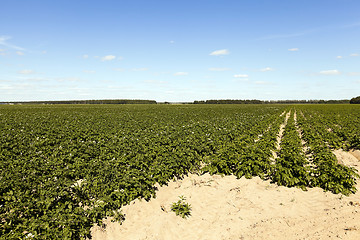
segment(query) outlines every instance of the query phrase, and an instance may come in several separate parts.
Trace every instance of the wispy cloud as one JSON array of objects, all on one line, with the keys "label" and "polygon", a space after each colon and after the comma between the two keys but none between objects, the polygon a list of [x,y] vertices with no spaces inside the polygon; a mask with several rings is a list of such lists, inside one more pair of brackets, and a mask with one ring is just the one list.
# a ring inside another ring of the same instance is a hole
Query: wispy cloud
[{"label": "wispy cloud", "polygon": [[146,71],[150,69],[147,68],[133,68],[132,71]]},{"label": "wispy cloud", "polygon": [[26,70],[22,70],[18,71],[19,74],[23,74],[26,75],[31,74],[35,74],[36,72],[32,70],[30,70],[24,69]]},{"label": "wispy cloud", "polygon": [[123,68],[115,68],[112,70],[122,72],[126,70]]},{"label": "wispy cloud", "polygon": [[315,30],[309,30],[307,31],[294,33],[282,34],[277,34],[265,36],[257,39],[255,40],[268,40],[277,39],[292,38],[301,36],[305,35],[314,31]]},{"label": "wispy cloud", "polygon": [[351,72],[347,73],[347,75],[352,76],[360,76],[360,72]]},{"label": "wispy cloud", "polygon": [[210,53],[209,55],[214,56],[218,56],[227,55],[231,53],[226,49],[222,49],[220,50],[216,50]]},{"label": "wispy cloud", "polygon": [[20,76],[22,77],[17,77],[18,80],[22,82],[36,82],[51,81],[52,79],[40,77],[36,77]]},{"label": "wispy cloud", "polygon": [[335,58],[340,59],[344,58],[342,57],[344,56],[338,56]]},{"label": "wispy cloud", "polygon": [[352,57],[356,57],[360,55],[357,53],[353,53],[349,55]]},{"label": "wispy cloud", "polygon": [[89,57],[89,55],[85,54],[81,57],[84,59],[90,58]]},{"label": "wispy cloud", "polygon": [[76,77],[68,77],[64,78],[57,78],[56,80],[60,82],[78,82],[82,81],[80,78]]},{"label": "wispy cloud", "polygon": [[210,68],[207,70],[212,71],[228,71],[231,69],[229,68]]},{"label": "wispy cloud", "polygon": [[269,82],[263,81],[255,81],[254,83],[258,85],[264,85],[269,84]]},{"label": "wispy cloud", "polygon": [[360,26],[360,22],[353,22],[355,23],[351,23],[346,25],[341,26],[341,28],[346,28],[359,27]]},{"label": "wispy cloud", "polygon": [[160,85],[158,84],[163,84],[168,83],[166,81],[154,80],[146,80],[142,82],[145,82],[143,83],[151,84],[155,84]]},{"label": "wispy cloud", "polygon": [[89,74],[93,74],[97,72],[94,70],[83,70],[83,72]]},{"label": "wispy cloud", "polygon": [[318,27],[311,29],[309,29],[302,31],[290,33],[280,34],[274,34],[258,38],[255,40],[265,40],[280,39],[293,38],[302,36],[317,32],[323,31],[326,30],[334,30],[344,28],[360,27],[360,22],[355,22],[350,24],[339,26],[341,25],[323,26]]},{"label": "wispy cloud", "polygon": [[0,49],[0,55],[5,56],[6,54],[5,50],[4,49]]},{"label": "wispy cloud", "polygon": [[291,48],[289,49],[287,50],[289,51],[299,51],[299,48]]},{"label": "wispy cloud", "polygon": [[188,72],[178,72],[174,73],[174,76],[183,76],[188,75]]},{"label": "wispy cloud", "polygon": [[339,75],[342,73],[338,70],[322,70],[324,71],[320,71],[319,74],[322,75]]},{"label": "wispy cloud", "polygon": [[259,70],[262,72],[274,71],[274,69],[270,67],[267,67]]},{"label": "wispy cloud", "polygon": [[25,49],[23,48],[10,43],[8,43],[8,39],[9,40],[12,38],[8,36],[0,36],[0,45],[10,48],[17,50],[24,51]]},{"label": "wispy cloud", "polygon": [[20,51],[16,51],[16,54],[20,56],[23,56],[24,54],[24,52]]},{"label": "wispy cloud", "polygon": [[[30,83],[15,83],[17,84],[12,84],[0,85],[0,90],[16,90],[14,91],[23,90],[27,90],[31,89],[33,90],[35,86],[36,85],[34,85]],[[14,93],[6,93],[5,91],[5,94],[11,94],[11,95]]]},{"label": "wispy cloud", "polygon": [[110,61],[115,59],[117,57],[113,55],[108,55],[103,57],[102,56],[101,61]]},{"label": "wispy cloud", "polygon": [[247,78],[250,76],[246,74],[235,74],[234,77],[237,78]]}]

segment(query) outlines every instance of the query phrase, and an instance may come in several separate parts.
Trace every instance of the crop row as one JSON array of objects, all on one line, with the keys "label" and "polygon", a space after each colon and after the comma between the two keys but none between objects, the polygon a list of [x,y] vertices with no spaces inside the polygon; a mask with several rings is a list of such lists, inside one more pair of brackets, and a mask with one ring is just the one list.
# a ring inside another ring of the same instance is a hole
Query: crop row
[{"label": "crop row", "polygon": [[218,151],[212,156],[212,159],[209,165],[203,169],[211,174],[224,174],[228,175],[233,174],[239,178],[243,177],[250,178],[257,175],[263,179],[267,179],[271,173],[271,151],[276,151],[277,135],[279,131],[280,125],[284,122],[285,116],[274,115],[270,118],[265,120],[257,126],[255,125],[248,134],[244,135],[222,145]]},{"label": "crop row", "polygon": [[137,198],[149,199],[155,196],[155,183],[162,185],[174,178],[181,177],[191,171],[198,171],[201,163],[218,151],[220,146],[249,135],[253,126],[261,126],[262,122],[281,112],[283,107],[274,108],[227,106],[216,107],[212,106],[147,106],[5,106],[1,108],[0,137],[0,208],[0,239],[22,239],[28,236],[33,236],[37,239],[77,239],[90,237],[90,227],[95,223],[101,224],[103,217],[112,216],[119,221],[123,217],[118,210],[124,205]]},{"label": "crop row", "polygon": [[278,183],[276,184],[291,187],[296,186],[305,189],[310,185],[310,179],[308,162],[303,151],[302,142],[296,127],[294,117],[294,111],[293,111],[289,118],[285,127],[283,135],[281,141],[279,155],[273,168],[273,173],[271,177],[272,181]]},{"label": "crop row", "polygon": [[[80,106],[34,106],[0,106],[0,239],[83,239],[90,236],[90,228],[94,223],[101,224],[104,217],[111,216],[120,221],[124,218],[119,209],[137,198],[149,199],[156,196],[156,183],[163,185],[176,178],[180,178],[192,171],[201,173],[206,172],[213,174],[233,174],[239,178],[258,176],[264,179],[270,179],[279,185],[305,187],[321,187],[325,190],[347,194],[355,191],[355,179],[357,175],[353,169],[337,164],[330,148],[346,146],[355,147],[360,135],[356,127],[351,126],[352,121],[358,127],[360,122],[358,115],[328,106],[323,107],[274,105],[269,106],[253,105],[182,105],[170,106],[164,105]],[[298,127],[295,123],[293,115],[288,120],[280,146],[280,150],[276,149],[280,125],[285,122],[285,113],[298,111]],[[309,153],[304,153],[299,130],[309,149]],[[278,157],[272,159],[272,152],[277,152]],[[347,111],[360,112],[354,107]]]},{"label": "crop row", "polygon": [[315,187],[320,187],[326,190],[331,191],[334,193],[341,193],[348,195],[356,191],[356,178],[359,177],[354,168],[339,164],[337,158],[331,151],[331,146],[329,146],[330,139],[334,139],[337,137],[333,135],[323,134],[330,131],[320,131],[322,123],[320,122],[314,122],[311,118],[305,119],[302,115],[299,118],[299,125],[302,130],[302,134],[303,138],[307,143],[309,147],[308,152],[312,157],[312,162],[315,167],[311,169],[311,179],[310,186]]}]

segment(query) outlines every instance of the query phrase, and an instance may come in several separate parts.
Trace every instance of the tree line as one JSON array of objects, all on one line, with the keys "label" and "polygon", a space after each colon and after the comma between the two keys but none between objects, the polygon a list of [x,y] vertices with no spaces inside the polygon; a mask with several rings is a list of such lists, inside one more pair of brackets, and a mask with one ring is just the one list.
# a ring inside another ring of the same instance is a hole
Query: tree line
[{"label": "tree line", "polygon": [[350,100],[350,104],[360,104],[360,96],[353,98]]},{"label": "tree line", "polygon": [[[347,100],[348,99],[340,100],[264,100],[260,100],[254,99],[250,100],[232,99],[220,99],[206,100],[196,101],[192,102],[194,104],[350,104],[360,104],[360,96]],[[149,100],[127,99],[112,99],[110,100],[73,100],[51,101],[30,101],[8,102],[0,102],[0,104],[160,104],[154,100]],[[170,104],[170,102],[165,102],[162,104]],[[188,103],[192,104],[191,102],[187,102]]]},{"label": "tree line", "polygon": [[[195,101],[192,103],[197,104],[348,104],[351,102],[348,100],[275,100],[265,101],[259,100],[253,99],[255,100],[241,100],[225,99],[221,99],[219,100],[211,100]],[[360,102],[360,98],[359,96],[359,100]]]},{"label": "tree line", "polygon": [[156,104],[158,103],[154,100],[140,100],[118,99],[115,99],[111,100],[73,100],[53,101],[36,101],[16,102],[4,102],[1,104]]}]

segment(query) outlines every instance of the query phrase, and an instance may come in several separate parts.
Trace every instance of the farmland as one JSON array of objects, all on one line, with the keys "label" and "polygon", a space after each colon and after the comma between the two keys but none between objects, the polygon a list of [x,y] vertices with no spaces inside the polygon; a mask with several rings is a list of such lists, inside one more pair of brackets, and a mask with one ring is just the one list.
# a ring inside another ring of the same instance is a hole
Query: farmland
[{"label": "farmland", "polygon": [[163,185],[175,178],[180,178],[190,172],[229,175],[234,175],[238,178],[251,178],[256,176],[282,186],[305,189],[318,187],[336,194],[350,195],[356,191],[357,172],[352,168],[339,164],[331,149],[360,149],[360,107],[352,105],[137,105],[67,105],[47,106],[37,105],[25,106],[0,106],[0,186],[1,196],[0,201],[1,239],[21,239],[25,237],[39,239],[76,239],[90,237],[90,227],[95,223],[101,224],[104,217],[111,216],[120,222],[124,217],[118,209],[138,198],[149,200],[157,195],[155,184]]}]

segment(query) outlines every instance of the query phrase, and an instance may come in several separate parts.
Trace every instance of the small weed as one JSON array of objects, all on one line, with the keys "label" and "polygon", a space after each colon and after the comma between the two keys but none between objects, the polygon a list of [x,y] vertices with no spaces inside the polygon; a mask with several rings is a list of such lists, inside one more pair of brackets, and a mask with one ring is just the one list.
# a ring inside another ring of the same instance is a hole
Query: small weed
[{"label": "small weed", "polygon": [[179,200],[175,203],[174,201],[171,206],[171,210],[177,214],[175,215],[179,215],[183,218],[189,217],[191,215],[190,210],[191,212],[191,205],[185,202],[186,198],[183,196],[179,196],[180,200]]}]

